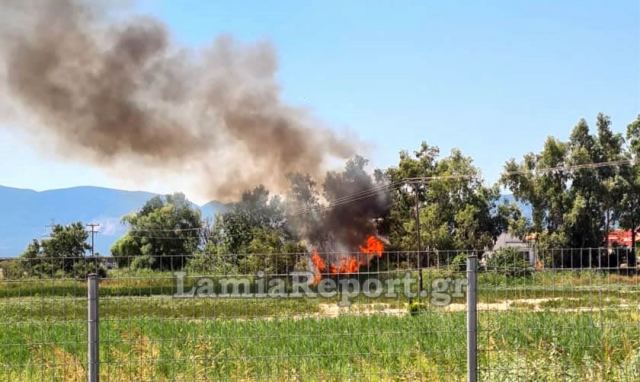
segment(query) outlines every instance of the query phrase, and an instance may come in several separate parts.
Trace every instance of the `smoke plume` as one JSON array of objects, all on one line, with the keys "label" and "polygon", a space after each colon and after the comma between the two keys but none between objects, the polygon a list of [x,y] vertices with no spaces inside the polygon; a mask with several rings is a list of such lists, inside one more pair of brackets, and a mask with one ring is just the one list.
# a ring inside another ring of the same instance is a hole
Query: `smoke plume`
[{"label": "smoke plume", "polygon": [[197,50],[184,48],[173,42],[165,24],[151,17],[117,18],[106,9],[77,0],[36,1],[4,0],[0,6],[0,106],[12,113],[2,112],[6,123],[27,129],[34,140],[43,141],[58,154],[68,158],[87,160],[105,168],[118,168],[122,176],[143,179],[151,173],[189,174],[199,179],[205,195],[221,200],[235,199],[242,191],[261,183],[274,190],[284,190],[287,174],[297,172],[320,176],[333,158],[349,158],[354,152],[354,148],[310,116],[306,111],[283,103],[275,76],[277,63],[273,48],[267,43],[241,44],[228,37],[219,37],[206,48]]},{"label": "smoke plume", "polygon": [[390,186],[385,179],[374,179],[366,170],[368,161],[359,155],[347,160],[344,170],[327,172],[320,190],[314,180],[307,176],[296,174],[290,178],[291,188],[287,196],[287,202],[291,208],[288,221],[300,236],[306,239],[312,247],[322,252],[346,253],[357,250],[368,237],[384,235],[384,227],[379,227],[378,222],[389,213],[391,202]]}]

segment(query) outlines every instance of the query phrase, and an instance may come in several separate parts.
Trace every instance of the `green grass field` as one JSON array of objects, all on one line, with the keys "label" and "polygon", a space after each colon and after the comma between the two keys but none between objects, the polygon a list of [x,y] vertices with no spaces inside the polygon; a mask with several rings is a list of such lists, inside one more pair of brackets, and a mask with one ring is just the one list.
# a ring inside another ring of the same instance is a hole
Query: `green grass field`
[{"label": "green grass field", "polygon": [[[170,297],[173,283],[170,277],[137,277],[105,279],[101,286],[101,381],[253,381],[257,380],[332,381],[350,380],[381,381],[464,381],[466,367],[465,312],[456,308],[462,301],[456,300],[450,307],[434,307],[425,302],[409,315],[409,300],[356,298],[351,308],[344,308],[334,315],[335,300],[309,299],[176,299]],[[634,381],[640,380],[640,319],[638,277],[582,272],[578,273],[540,273],[525,279],[512,279],[486,274],[480,276],[479,337],[479,374],[482,381]],[[71,280],[0,281],[0,381],[86,381],[86,289],[83,282]]]}]

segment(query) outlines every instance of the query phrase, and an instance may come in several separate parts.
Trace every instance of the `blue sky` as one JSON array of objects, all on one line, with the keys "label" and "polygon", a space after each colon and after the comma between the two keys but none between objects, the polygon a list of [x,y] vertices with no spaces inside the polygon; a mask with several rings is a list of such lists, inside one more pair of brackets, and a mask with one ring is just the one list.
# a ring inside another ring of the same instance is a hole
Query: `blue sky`
[{"label": "blue sky", "polygon": [[[489,2],[403,1],[170,1],[142,0],[130,12],[154,15],[166,22],[178,42],[194,47],[205,46],[219,34],[229,34],[243,41],[268,40],[274,45],[279,57],[279,76],[284,98],[292,105],[308,107],[315,116],[337,130],[351,130],[370,145],[366,154],[374,167],[393,165],[401,149],[414,150],[423,139],[447,152],[454,146],[473,157],[488,181],[495,181],[506,159],[540,149],[548,134],[565,138],[578,119],[584,117],[592,124],[598,111],[610,114],[616,131],[622,131],[640,112],[640,1],[509,1]],[[28,138],[15,129],[0,129],[0,185],[44,189],[89,184],[167,192],[161,180],[153,184],[132,186],[124,180],[105,176],[101,171],[78,162],[63,162],[32,146]]]}]

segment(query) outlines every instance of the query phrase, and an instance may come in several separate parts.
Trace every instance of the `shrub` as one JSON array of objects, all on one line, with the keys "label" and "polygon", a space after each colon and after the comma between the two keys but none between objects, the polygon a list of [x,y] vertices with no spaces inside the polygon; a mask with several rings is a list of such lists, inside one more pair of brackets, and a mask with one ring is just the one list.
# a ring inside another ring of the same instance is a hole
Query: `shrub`
[{"label": "shrub", "polygon": [[487,255],[486,264],[486,269],[490,271],[510,277],[521,277],[530,276],[533,271],[525,257],[525,254],[513,247],[505,247]]},{"label": "shrub", "polygon": [[455,273],[465,272],[466,271],[467,263],[467,254],[463,252],[458,254],[453,258],[448,266],[450,272]]},{"label": "shrub", "polygon": [[0,262],[0,280],[5,279],[15,279],[23,277],[26,273],[23,266],[19,260],[5,260]]},{"label": "shrub", "polygon": [[101,259],[97,258],[95,259],[91,259],[86,262],[77,262],[75,263],[71,272],[69,275],[78,278],[82,279],[86,278],[90,274],[95,273],[101,278],[107,278],[107,272],[105,267]]},{"label": "shrub", "polygon": [[153,266],[155,262],[155,258],[152,257],[148,255],[143,255],[135,257],[131,260],[131,261],[130,265],[131,269],[137,270],[144,269],[151,269],[155,268]]},{"label": "shrub", "polygon": [[237,273],[238,271],[237,267],[223,255],[212,253],[198,252],[188,261],[186,269],[188,272],[200,274],[205,274],[220,275]]}]

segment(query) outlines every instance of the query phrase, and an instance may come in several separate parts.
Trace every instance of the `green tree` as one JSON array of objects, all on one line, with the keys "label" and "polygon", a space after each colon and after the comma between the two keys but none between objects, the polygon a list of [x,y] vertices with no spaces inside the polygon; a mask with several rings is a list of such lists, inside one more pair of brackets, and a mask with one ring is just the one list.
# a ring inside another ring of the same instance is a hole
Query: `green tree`
[{"label": "green tree", "polygon": [[296,236],[287,221],[285,204],[279,196],[270,196],[268,190],[263,186],[259,186],[254,189],[243,193],[240,201],[231,205],[228,211],[217,216],[209,237],[205,252],[197,256],[197,261],[200,265],[200,269],[213,270],[207,264],[215,264],[214,269],[233,269],[243,273],[254,273],[260,271],[270,274],[282,274],[292,271],[295,265],[304,249],[299,243]]},{"label": "green tree", "polygon": [[[617,205],[618,205],[623,196],[623,190],[620,181],[620,173],[625,167],[606,166],[598,169],[598,183],[600,186],[600,196],[601,208],[604,212],[604,223],[605,221],[604,236],[606,237],[616,220]],[[623,149],[624,141],[622,134],[613,132],[611,128],[611,121],[609,117],[599,112],[597,119],[597,138],[596,142],[599,152],[599,161],[604,162],[617,161],[628,158],[629,154]]]},{"label": "green tree", "polygon": [[[563,227],[570,245],[581,248],[588,247],[599,247],[604,243],[605,219],[606,213],[603,209],[604,192],[597,170],[589,167],[583,168],[577,167],[577,169],[569,172],[568,177],[571,183],[567,188],[568,211],[564,214]],[[587,165],[593,163],[603,162],[604,159],[597,143],[597,138],[591,135],[586,121],[581,118],[571,135],[568,146],[567,157],[565,163],[570,166]]]},{"label": "green tree", "polygon": [[420,205],[420,236],[422,247],[444,250],[463,249],[483,249],[491,246],[497,235],[508,227],[511,216],[517,208],[498,208],[499,192],[498,187],[486,187],[482,182],[479,171],[473,164],[471,158],[454,149],[449,156],[439,159],[439,148],[424,144],[412,155],[406,152],[401,152],[398,166],[390,168],[376,176],[387,178],[390,183],[400,184],[407,178],[423,177],[427,180],[395,188],[392,194],[393,204],[384,224],[394,249],[401,250],[415,250],[417,233],[415,216],[416,196]]},{"label": "green tree", "polygon": [[621,187],[618,179],[619,169],[614,166],[595,168],[590,164],[618,160],[623,157],[622,145],[623,140],[620,134],[615,134],[611,131],[609,118],[600,113],[597,118],[597,134],[592,135],[585,120],[581,119],[574,128],[568,141],[564,142],[552,137],[548,138],[542,151],[538,154],[528,153],[519,164],[513,159],[506,163],[505,170],[501,180],[513,193],[516,198],[531,204],[533,211],[532,231],[536,233],[538,242],[541,247],[598,247],[603,245],[610,227],[614,224],[616,207],[621,197]]},{"label": "green tree", "polygon": [[286,212],[287,224],[290,228],[295,236],[302,239],[306,239],[315,242],[321,240],[322,216],[324,211],[320,208],[319,193],[317,184],[309,174],[304,175],[295,173],[297,174],[290,174],[288,178],[290,186],[286,196]]},{"label": "green tree", "polygon": [[620,226],[631,231],[631,239],[633,263],[635,264],[635,257],[636,251],[635,240],[638,226],[640,225],[640,114],[635,120],[627,126],[627,136],[628,148],[627,157],[633,160],[632,165],[621,167],[619,176],[617,178],[617,184],[621,190],[622,196],[617,208],[617,215],[619,219]]},{"label": "green tree", "polygon": [[532,230],[541,236],[545,234],[544,238],[538,238],[545,242],[554,242],[554,245],[564,245],[566,240],[562,233],[555,235],[563,223],[564,214],[567,209],[568,200],[567,187],[568,177],[566,173],[559,171],[539,171],[551,168],[555,168],[564,164],[568,149],[568,145],[550,136],[546,141],[542,152],[538,154],[530,153],[526,154],[521,163],[517,163],[513,158],[505,164],[505,172],[501,178],[501,182],[509,188],[516,199],[529,203],[532,208]]},{"label": "green tree", "polygon": [[38,276],[71,275],[78,276],[82,276],[88,273],[99,269],[98,265],[94,262],[88,262],[85,256],[90,247],[87,242],[88,234],[84,226],[81,222],[78,222],[67,225],[56,224],[52,228],[49,238],[40,240],[35,239],[30,243],[25,251],[21,256],[22,263],[27,274]]},{"label": "green tree", "polygon": [[249,244],[254,238],[255,228],[269,229],[281,232],[284,236],[288,235],[286,228],[286,219],[282,202],[278,196],[270,197],[269,192],[264,186],[260,185],[254,189],[243,193],[239,202],[230,205],[228,211],[217,216],[208,241],[214,244],[218,253],[247,254],[249,249]]},{"label": "green tree", "polygon": [[253,273],[261,271],[268,275],[284,275],[290,273],[303,258],[306,249],[296,241],[283,235],[282,231],[262,227],[253,229],[252,235],[253,237],[249,243],[246,251],[251,254],[242,260],[239,265],[239,269],[241,273]]},{"label": "green tree", "polygon": [[123,222],[129,225],[129,231],[112,246],[111,251],[120,266],[129,266],[162,270],[168,270],[181,269],[198,248],[201,242],[201,231],[203,227],[199,210],[180,193],[163,196],[157,196],[149,200],[137,213],[133,213],[123,218]]}]

